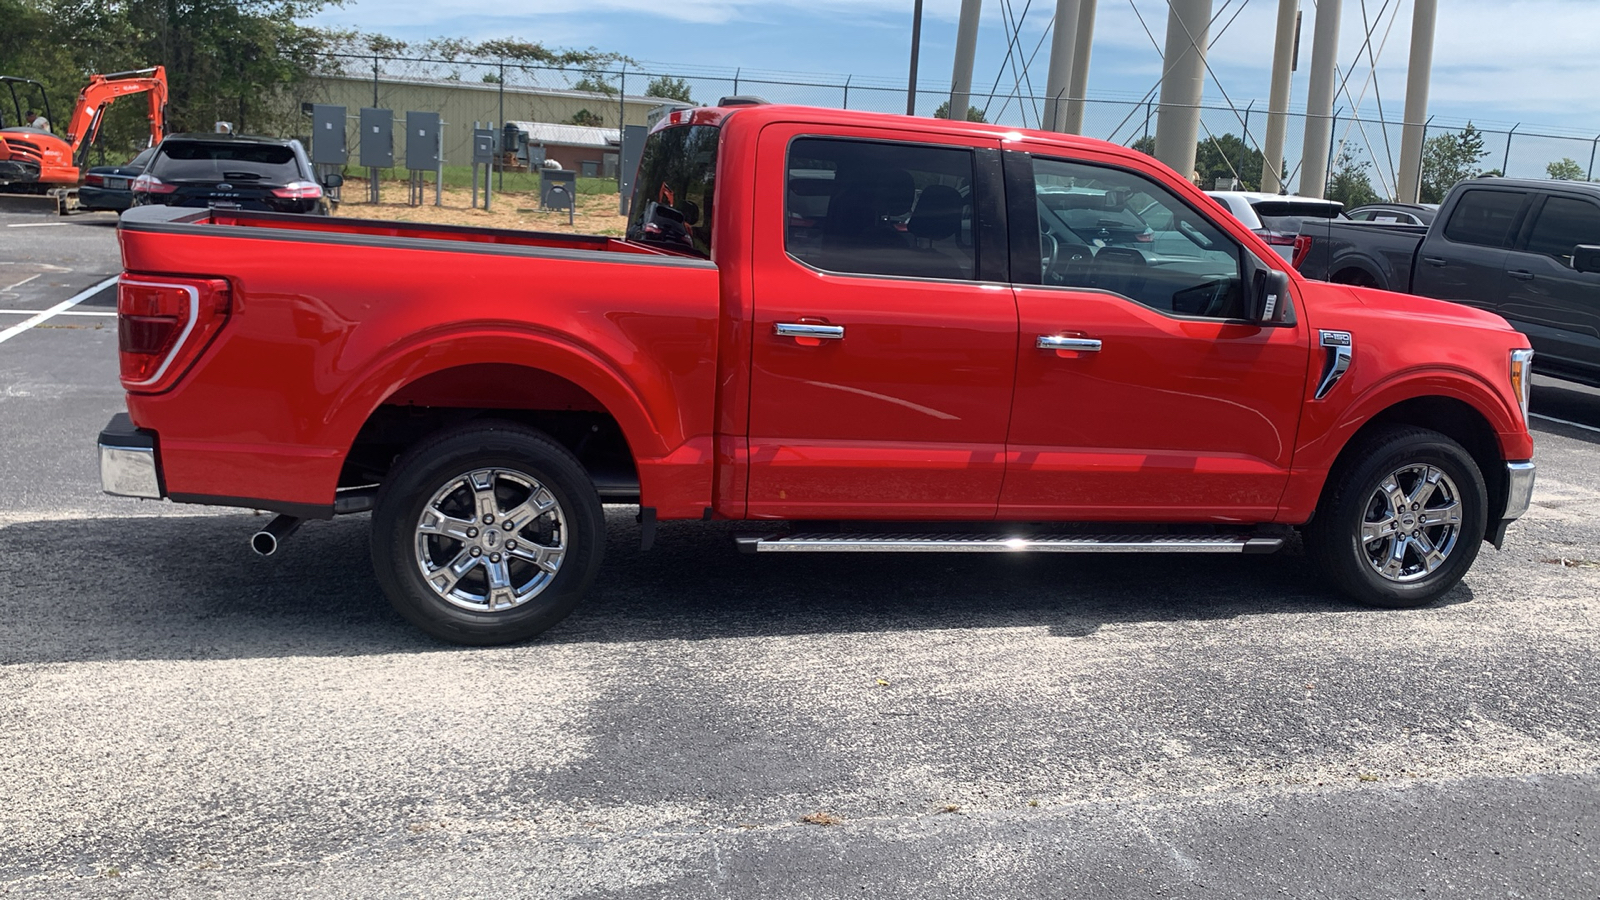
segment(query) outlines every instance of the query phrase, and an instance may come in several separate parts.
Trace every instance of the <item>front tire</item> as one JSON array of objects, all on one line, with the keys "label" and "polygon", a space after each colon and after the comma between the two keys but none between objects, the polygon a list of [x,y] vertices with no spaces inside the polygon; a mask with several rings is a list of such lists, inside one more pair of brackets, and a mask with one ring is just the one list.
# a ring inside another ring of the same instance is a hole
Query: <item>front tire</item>
[{"label": "front tire", "polygon": [[539,431],[509,422],[490,422],[449,431],[423,441],[401,456],[377,495],[373,520],[372,555],[376,576],[397,612],[429,634],[450,642],[469,645],[498,645],[526,640],[557,624],[574,609],[596,578],[603,554],[604,520],[597,492],[581,464],[570,452]]},{"label": "front tire", "polygon": [[1336,470],[1314,518],[1305,530],[1307,552],[1319,570],[1350,598],[1365,605],[1387,608],[1415,608],[1434,602],[1461,581],[1478,554],[1487,525],[1487,488],[1476,463],[1461,445],[1439,432],[1411,427],[1386,429],[1373,435],[1356,449],[1350,463]]}]

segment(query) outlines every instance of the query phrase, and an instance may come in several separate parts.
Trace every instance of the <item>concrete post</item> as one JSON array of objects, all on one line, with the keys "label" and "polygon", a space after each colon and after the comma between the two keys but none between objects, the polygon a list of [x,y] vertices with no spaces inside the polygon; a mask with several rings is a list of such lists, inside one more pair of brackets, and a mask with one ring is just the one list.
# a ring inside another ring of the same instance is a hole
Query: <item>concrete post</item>
[{"label": "concrete post", "polygon": [[1408,76],[1396,202],[1417,203],[1420,195],[1420,173],[1425,136],[1437,7],[1437,0],[1415,0],[1413,16]]},{"label": "concrete post", "polygon": [[1279,0],[1279,5],[1269,99],[1269,114],[1263,150],[1264,158],[1261,192],[1278,194],[1284,187],[1284,148],[1292,83],[1292,72],[1296,21],[1298,17],[1298,0]]},{"label": "concrete post", "polygon": [[1325,195],[1332,140],[1332,110],[1335,97],[1338,38],[1342,0],[1319,0],[1315,22],[1305,132],[1298,194],[1322,199]]},{"label": "concrete post", "polygon": [[1047,81],[1045,110],[1043,118],[1043,129],[1055,131],[1067,131],[1067,106],[1076,45],[1076,30],[1079,20],[1080,0],[1057,0]]},{"label": "concrete post", "polygon": [[1194,172],[1205,71],[1205,54],[1212,8],[1212,0],[1170,0],[1164,59],[1165,69],[1161,85],[1157,121],[1155,157],[1189,179]]},{"label": "concrete post", "polygon": [[1068,91],[1067,119],[1065,131],[1076,134],[1082,134],[1087,84],[1095,22],[1097,0],[1080,0],[1079,15],[1076,32],[1076,45],[1073,55],[1072,77]]},{"label": "concrete post", "polygon": [[981,0],[962,0],[958,28],[949,111],[950,120],[964,122],[970,103],[971,87],[981,6]]}]

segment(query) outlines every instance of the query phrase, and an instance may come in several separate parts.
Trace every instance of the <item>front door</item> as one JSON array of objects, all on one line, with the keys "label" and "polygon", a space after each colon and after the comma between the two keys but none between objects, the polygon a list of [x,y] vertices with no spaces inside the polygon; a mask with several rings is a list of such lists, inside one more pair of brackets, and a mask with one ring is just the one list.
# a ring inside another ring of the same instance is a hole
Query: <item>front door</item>
[{"label": "front door", "polygon": [[998,155],[993,141],[908,143],[884,140],[872,129],[831,129],[828,137],[807,137],[803,126],[774,124],[761,133],[755,196],[786,199],[758,211],[753,244],[753,326],[750,392],[748,513],[749,517],[992,519],[1000,492],[1016,354],[1017,314],[1009,284],[978,280],[985,268],[978,257],[976,150]]},{"label": "front door", "polygon": [[1576,246],[1600,244],[1600,204],[1576,197],[1551,196],[1544,200],[1533,221],[1524,246],[1507,254],[1505,266],[1510,288],[1499,312],[1527,335],[1537,354],[1547,363],[1587,366],[1600,356],[1600,274],[1579,272],[1571,267]]},{"label": "front door", "polygon": [[[1038,284],[1016,285],[1020,321],[1016,391],[1008,447],[1008,468],[999,511],[1001,519],[1106,519],[1130,521],[1266,521],[1274,517],[1287,480],[1305,388],[1310,343],[1306,326],[1264,327],[1243,320],[1246,249],[1154,178],[1119,166],[1036,157],[1032,160],[1041,242]],[[1027,156],[1008,153],[1007,166],[1027,166]],[[1011,222],[1014,235],[1031,222]],[[1008,170],[1008,185],[1025,183]]]}]

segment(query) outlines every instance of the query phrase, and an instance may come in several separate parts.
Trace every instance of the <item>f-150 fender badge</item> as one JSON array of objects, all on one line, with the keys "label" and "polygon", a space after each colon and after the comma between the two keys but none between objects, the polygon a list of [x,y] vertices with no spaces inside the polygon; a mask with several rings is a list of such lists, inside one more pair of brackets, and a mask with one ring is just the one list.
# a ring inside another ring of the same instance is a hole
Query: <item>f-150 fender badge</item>
[{"label": "f-150 fender badge", "polygon": [[1321,400],[1327,395],[1348,370],[1351,364],[1353,355],[1353,339],[1351,334],[1345,331],[1321,330],[1319,334],[1319,343],[1326,353],[1322,376],[1313,399]]}]

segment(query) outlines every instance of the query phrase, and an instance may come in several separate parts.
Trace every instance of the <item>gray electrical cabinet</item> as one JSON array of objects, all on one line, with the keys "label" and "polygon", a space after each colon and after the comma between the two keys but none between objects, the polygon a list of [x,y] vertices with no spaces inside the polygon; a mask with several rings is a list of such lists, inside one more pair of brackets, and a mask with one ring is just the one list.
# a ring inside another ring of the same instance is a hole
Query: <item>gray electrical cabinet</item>
[{"label": "gray electrical cabinet", "polygon": [[321,165],[345,165],[348,160],[345,125],[346,107],[324,104],[313,104],[312,162]]},{"label": "gray electrical cabinet", "polygon": [[393,111],[388,109],[370,108],[361,108],[359,112],[360,133],[359,144],[360,165],[369,168],[388,168],[394,166],[393,135]]},{"label": "gray electrical cabinet", "polygon": [[441,136],[442,125],[440,113],[408,111],[406,115],[406,167],[411,170],[435,171],[439,168],[441,161]]},{"label": "gray electrical cabinet", "polygon": [[488,165],[494,162],[496,139],[496,131],[491,128],[478,128],[473,130],[472,165]]}]

